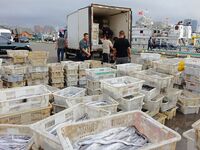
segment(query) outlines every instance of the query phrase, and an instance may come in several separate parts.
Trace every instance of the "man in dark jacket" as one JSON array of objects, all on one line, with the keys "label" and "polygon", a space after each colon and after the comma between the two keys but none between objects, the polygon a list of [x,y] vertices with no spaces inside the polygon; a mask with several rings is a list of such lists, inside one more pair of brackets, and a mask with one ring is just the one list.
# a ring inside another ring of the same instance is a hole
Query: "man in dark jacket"
[{"label": "man in dark jacket", "polygon": [[125,38],[125,34],[124,31],[120,31],[119,33],[119,37],[115,42],[113,47],[115,51],[116,63],[116,64],[120,64],[129,63],[131,60],[131,50],[130,46],[131,47],[129,42],[128,39]]}]

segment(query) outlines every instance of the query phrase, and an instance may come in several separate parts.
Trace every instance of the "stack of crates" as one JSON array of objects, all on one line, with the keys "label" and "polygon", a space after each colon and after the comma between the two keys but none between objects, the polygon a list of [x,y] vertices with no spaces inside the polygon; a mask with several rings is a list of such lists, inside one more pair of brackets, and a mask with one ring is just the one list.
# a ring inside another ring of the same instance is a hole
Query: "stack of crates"
[{"label": "stack of crates", "polygon": [[44,84],[48,84],[49,79],[48,78],[48,69],[47,62],[48,56],[48,52],[42,51],[33,51],[35,52],[30,52],[28,58],[30,63],[29,70],[28,85],[33,85]]},{"label": "stack of crates", "polygon": [[27,66],[21,65],[10,65],[8,66],[4,66],[3,69],[3,73],[4,71],[2,78],[4,87],[6,88],[21,87],[26,85],[26,80],[25,80],[27,72]]},{"label": "stack of crates", "polygon": [[78,68],[79,64],[77,62],[73,62],[69,61],[70,62],[63,62],[64,68],[64,72],[65,84],[67,87],[74,86],[78,86]]},{"label": "stack of crates", "polygon": [[30,86],[22,87],[7,89],[0,91],[0,115],[1,113],[0,120],[0,124],[31,124],[36,122],[49,116],[50,116],[51,108],[52,108],[50,104],[49,103],[49,97],[51,93],[45,86],[41,85],[36,85],[38,86]]},{"label": "stack of crates", "polygon": [[130,63],[126,63],[128,64],[122,64],[116,65],[117,71],[117,75],[118,77],[123,76],[131,76],[137,72],[137,71],[141,71],[142,69],[142,65],[138,64]]},{"label": "stack of crates", "polygon": [[87,84],[86,73],[86,69],[89,69],[90,65],[89,63],[85,62],[79,62],[78,65],[79,63],[78,68],[79,82],[79,86],[81,87],[85,87]]},{"label": "stack of crates", "polygon": [[100,80],[108,78],[112,78],[116,77],[116,70],[111,68],[106,67],[104,68],[100,68],[86,69],[87,87],[86,85],[87,90],[87,94],[90,95],[97,95],[102,94],[101,88],[101,84]]},{"label": "stack of crates", "polygon": [[119,104],[118,108],[123,111],[130,111],[137,110],[141,110],[143,105],[143,100],[145,96],[145,95],[141,93],[142,86],[144,82],[144,81],[139,79],[127,76],[123,76],[125,77],[120,77],[108,79],[101,80],[101,84],[102,92],[105,94],[110,96],[116,100]]},{"label": "stack of crates", "polygon": [[10,63],[15,65],[16,64],[26,64],[27,63],[28,55],[28,51],[26,50],[7,50],[7,53],[8,55],[11,59]]},{"label": "stack of crates", "polygon": [[64,72],[62,64],[58,63],[50,63],[52,64],[48,64],[49,68],[49,84],[53,87],[60,88],[64,88]]},{"label": "stack of crates", "polygon": [[2,74],[3,70],[2,67],[3,59],[0,59],[0,72],[1,70],[0,77],[0,89],[4,88],[3,87],[3,81],[1,79]]},{"label": "stack of crates", "polygon": [[47,64],[46,66],[29,66],[28,69],[28,76],[27,85],[29,86],[41,84],[48,84],[49,82],[48,68]]}]

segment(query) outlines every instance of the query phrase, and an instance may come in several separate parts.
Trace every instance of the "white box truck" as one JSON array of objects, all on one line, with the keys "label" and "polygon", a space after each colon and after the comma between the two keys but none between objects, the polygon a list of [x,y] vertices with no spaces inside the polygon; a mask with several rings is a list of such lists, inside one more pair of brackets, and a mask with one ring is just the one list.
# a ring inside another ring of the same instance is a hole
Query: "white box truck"
[{"label": "white box truck", "polygon": [[101,45],[99,41],[102,35],[102,28],[107,27],[111,30],[113,34],[111,38],[118,37],[119,32],[122,30],[126,33],[126,37],[130,42],[131,44],[132,32],[132,13],[131,8],[125,8],[121,7],[111,6],[96,4],[91,4],[90,6],[80,9],[72,13],[67,16],[67,34],[68,48],[66,52],[66,57],[67,57],[72,54],[72,55],[76,55],[80,50],[79,49],[79,42],[83,37],[83,33],[88,33],[90,38],[90,43],[92,54],[96,52],[101,52]]}]

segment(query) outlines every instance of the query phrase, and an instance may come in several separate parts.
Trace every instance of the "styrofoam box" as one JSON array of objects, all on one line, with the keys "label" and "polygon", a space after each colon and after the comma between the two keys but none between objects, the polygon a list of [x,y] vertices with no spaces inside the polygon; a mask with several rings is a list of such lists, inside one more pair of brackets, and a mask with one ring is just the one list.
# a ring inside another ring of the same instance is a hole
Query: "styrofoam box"
[{"label": "styrofoam box", "polygon": [[62,105],[66,106],[67,105],[66,100],[67,99],[73,97],[78,97],[85,96],[86,94],[86,89],[84,88],[72,87],[68,87],[66,88],[61,90],[53,93],[54,97],[55,104]]},{"label": "styrofoam box", "polygon": [[147,137],[151,143],[150,143],[145,147],[143,147],[144,150],[163,149],[167,150],[171,150],[176,149],[176,143],[181,140],[181,136],[176,132],[169,128],[161,124],[146,114],[140,111],[131,111],[133,112],[128,112],[114,115],[92,120],[79,123],[68,124],[64,124],[57,129],[58,135],[62,145],[63,149],[64,150],[73,150],[73,143],[81,138],[85,137],[85,136],[97,134],[110,129],[120,127],[127,127],[132,126],[136,127],[139,132]]},{"label": "styrofoam box", "polygon": [[31,86],[15,88],[8,89],[2,90],[0,92],[0,114],[4,114],[11,113],[15,112],[22,111],[34,108],[40,108],[47,107],[49,103],[49,97],[51,93],[45,86],[41,85],[36,85],[38,86]]},{"label": "styrofoam box", "polygon": [[179,62],[182,60],[180,59],[175,58],[173,59],[167,59],[156,61],[153,62],[153,68],[157,71],[161,73],[164,73],[174,75],[178,73],[179,72],[178,70]]},{"label": "styrofoam box", "polygon": [[[150,87],[152,86],[149,87],[153,89],[149,90],[149,91],[144,88],[142,88],[141,93],[143,93],[145,96],[144,101],[148,101],[154,98],[160,94],[160,90],[154,87]],[[146,86],[148,85],[144,85],[142,86]]]},{"label": "styrofoam box", "polygon": [[144,81],[139,79],[127,76],[123,76],[125,77],[120,77],[108,79],[101,80],[101,86],[103,93],[109,95],[115,99],[117,99],[132,95],[139,93],[139,92],[142,88]]},{"label": "styrofoam box", "polygon": [[159,110],[161,106],[162,101],[164,98],[164,96],[160,95],[151,100],[146,102],[145,103],[143,106],[143,108],[149,111],[153,112]]},{"label": "styrofoam box", "polygon": [[31,73],[37,73],[42,72],[40,73],[44,72],[48,72],[48,66],[39,66],[33,67],[35,66],[29,66],[28,68],[28,72]]},{"label": "styrofoam box", "polygon": [[195,130],[193,129],[191,129],[183,133],[183,135],[187,140],[187,150],[198,150],[196,146],[195,137]]},{"label": "styrofoam box", "polygon": [[161,73],[159,73],[152,69],[148,69],[150,70],[146,70],[139,72],[138,72],[133,76],[140,79],[145,80],[145,84],[151,86],[156,87],[160,89],[169,87],[171,84],[171,83],[173,76]]},{"label": "styrofoam box", "polygon": [[33,133],[31,129],[27,126],[21,125],[0,125],[0,135],[14,135],[25,136],[29,136],[31,138],[29,142],[25,145],[24,149],[29,150],[27,149],[31,149],[31,147],[33,144]]},{"label": "styrofoam box", "polygon": [[141,110],[143,105],[143,100],[145,96],[145,95],[140,93],[135,95],[134,95],[130,97],[128,96],[129,97],[124,97],[117,100],[117,101],[119,104],[119,108],[120,108],[125,111]]},{"label": "styrofoam box", "polygon": [[[66,102],[70,107],[75,105],[79,103],[83,103],[87,105],[92,107],[106,110],[112,113],[116,113],[117,111],[117,106],[120,104],[114,100],[114,99],[109,96],[102,94],[100,95],[87,96],[81,97],[73,97],[66,100]],[[98,106],[96,105],[91,105],[92,102],[102,102],[105,101],[109,103],[107,104]]]},{"label": "styrofoam box", "polygon": [[88,79],[93,80],[99,80],[108,78],[112,78],[116,77],[116,70],[111,68],[95,68],[93,69],[86,69],[86,75]]},{"label": "styrofoam box", "polygon": [[179,110],[184,114],[198,114],[200,106],[200,105],[198,106],[184,106],[179,103],[178,102],[179,109],[177,110]]},{"label": "styrofoam box", "polygon": [[138,64],[130,63],[125,64],[116,65],[117,67],[117,72],[120,74],[124,75],[128,75],[129,76],[133,74],[137,71],[141,71],[142,69],[142,65]]},{"label": "styrofoam box", "polygon": [[89,119],[107,116],[108,115],[110,115],[110,113],[104,110],[95,108],[89,107],[83,104],[79,104],[74,106],[47,118],[36,123],[31,126],[32,130],[33,128],[34,140],[37,147],[40,147],[46,150],[62,150],[62,147],[58,137],[50,132],[54,127],[56,131],[56,129],[59,125],[65,122],[65,123],[69,123],[75,122],[79,119],[86,114],[88,115]]},{"label": "styrofoam box", "polygon": [[150,61],[155,61],[160,60],[161,56],[160,54],[150,53],[142,53],[140,54],[142,59]]},{"label": "styrofoam box", "polygon": [[19,65],[10,65],[8,66],[4,66],[3,69],[6,75],[7,74],[15,74],[13,75],[20,74],[26,74],[27,72],[27,66]]}]

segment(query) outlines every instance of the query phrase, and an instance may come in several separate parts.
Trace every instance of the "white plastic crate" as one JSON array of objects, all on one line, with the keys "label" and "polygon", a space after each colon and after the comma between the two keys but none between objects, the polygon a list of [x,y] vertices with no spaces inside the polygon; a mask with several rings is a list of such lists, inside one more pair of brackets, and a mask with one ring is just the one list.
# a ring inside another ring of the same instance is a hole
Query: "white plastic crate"
[{"label": "white plastic crate", "polygon": [[199,94],[195,94],[186,90],[185,89],[179,97],[179,103],[180,103],[185,106],[195,106],[200,105],[200,95]]},{"label": "white plastic crate", "polygon": [[35,59],[29,59],[29,61],[31,65],[36,67],[37,65],[37,67],[40,66],[42,67],[47,65],[47,59],[42,58],[39,58]]},{"label": "white plastic crate", "polygon": [[52,83],[64,83],[64,77],[60,77],[56,78],[51,78],[49,81]]},{"label": "white plastic crate", "polygon": [[140,72],[136,72],[138,73],[134,75],[134,77],[144,80],[145,80],[145,84],[151,86],[155,87],[160,89],[169,87],[171,84],[171,83],[173,76],[161,73],[159,73],[152,69],[148,69],[150,70],[145,70]]},{"label": "white plastic crate", "polygon": [[50,73],[51,72],[62,72],[63,70],[63,65],[59,63],[52,63],[48,64],[48,65]]},{"label": "white plastic crate", "polygon": [[66,106],[67,105],[66,100],[67,99],[73,97],[78,97],[85,96],[86,94],[86,89],[82,88],[74,87],[68,87],[66,88],[61,90],[54,93],[53,92],[55,104]]},{"label": "white plastic crate", "polygon": [[2,79],[5,81],[10,82],[17,82],[25,80],[24,79],[24,75],[12,75],[14,74],[10,75],[5,75],[7,74],[3,75]]},{"label": "white plastic crate", "polygon": [[64,69],[67,70],[78,70],[79,63],[75,62],[70,62],[65,64],[64,65]]},{"label": "white plastic crate", "polygon": [[119,104],[119,106],[118,107],[124,111],[129,111],[138,110],[142,110],[143,102],[145,95],[140,93],[138,94],[129,96],[118,99],[117,101]]},{"label": "white plastic crate", "polygon": [[26,74],[27,72],[27,66],[19,65],[10,65],[8,66],[4,66],[3,69],[5,74],[15,74],[13,75],[20,74]]},{"label": "white plastic crate", "polygon": [[193,129],[191,129],[183,133],[183,135],[187,140],[187,150],[198,150],[196,146],[195,135],[195,130]]},{"label": "white plastic crate", "polygon": [[[23,147],[23,149],[28,150],[29,148],[30,150],[33,143],[33,133],[31,129],[27,126],[19,125],[0,125],[0,135],[13,135],[22,136],[26,136],[30,137],[30,139],[27,144],[23,145],[26,147]],[[18,143],[17,141],[16,144]],[[10,149],[12,149],[11,147]],[[20,144],[20,141],[19,142]]]},{"label": "white plastic crate", "polygon": [[67,87],[76,86],[78,85],[78,80],[74,81],[66,81],[66,83]]},{"label": "white plastic crate", "polygon": [[91,95],[89,96],[94,95],[98,95],[102,94],[102,90],[101,89],[97,89],[93,90],[95,89],[91,89],[87,87],[86,86],[87,90],[87,95]]},{"label": "white plastic crate", "polygon": [[5,114],[17,112],[35,108],[40,108],[47,107],[49,103],[49,97],[51,93],[46,87],[42,85],[37,85],[39,86],[22,87],[18,88],[6,89],[2,91],[0,91],[0,114]]},{"label": "white plastic crate", "polygon": [[27,82],[28,86],[38,85],[43,84],[48,84],[49,83],[49,79],[47,78],[43,79],[34,79],[36,80],[28,79]]},{"label": "white plastic crate", "polygon": [[90,89],[97,90],[101,89],[101,82],[99,81],[91,80],[87,80],[87,87]]},{"label": "white plastic crate", "polygon": [[164,73],[168,74],[175,75],[179,72],[178,70],[180,61],[182,61],[182,59],[178,59],[177,58],[173,59],[165,59],[157,61],[154,61],[153,63],[153,67],[157,72]]},{"label": "white plastic crate", "polygon": [[78,75],[68,75],[64,78],[67,78],[64,80],[69,81],[77,81],[78,79]]},{"label": "white plastic crate", "polygon": [[160,54],[150,53],[141,53],[141,55],[140,53],[141,57],[143,60],[154,61],[160,60],[161,56]]},{"label": "white plastic crate", "polygon": [[123,76],[125,77],[120,77],[108,79],[101,80],[101,86],[103,93],[109,95],[115,99],[117,99],[131,95],[139,93],[141,91],[144,81],[139,79],[127,76]]},{"label": "white plastic crate", "polygon": [[142,65],[138,64],[130,63],[126,63],[128,64],[124,64],[116,65],[117,69],[117,73],[120,75],[127,76],[125,75],[130,76],[133,74],[138,71],[141,71],[142,69]]},{"label": "white plastic crate", "polygon": [[200,93],[200,82],[190,82],[186,81],[186,88],[187,90],[196,91],[194,92]]},{"label": "white plastic crate", "polygon": [[116,77],[116,70],[111,68],[95,68],[93,69],[86,69],[86,75],[88,79],[93,80],[99,80],[108,78],[112,78]]},{"label": "white plastic crate", "polygon": [[33,67],[35,66],[29,66],[28,68],[28,72],[31,73],[37,73],[48,72],[48,66],[39,66]]},{"label": "white plastic crate", "polygon": [[90,63],[88,62],[78,62],[78,69],[81,70],[89,69],[90,67]]},{"label": "white plastic crate", "polygon": [[31,51],[33,52],[29,52],[28,58],[31,59],[37,59],[48,58],[49,54],[49,52],[41,51]]},{"label": "white plastic crate", "polygon": [[78,75],[78,70],[64,70],[64,74],[65,76],[70,75]]},{"label": "white plastic crate", "polygon": [[182,104],[178,103],[179,110],[178,108],[178,110],[182,112],[182,113],[186,115],[189,114],[198,114],[199,112],[200,105],[196,106],[183,106]]},{"label": "white plastic crate", "polygon": [[162,94],[165,96],[162,102],[161,107],[161,112],[164,112],[173,108],[177,106],[176,105],[180,96],[182,92],[183,91],[178,89],[172,88],[171,88],[167,90],[165,94]]},{"label": "white plastic crate", "polygon": [[162,101],[164,98],[164,96],[160,95],[151,100],[150,101],[146,101],[144,105],[143,104],[143,108],[151,112],[153,112],[158,113],[160,109]]},{"label": "white plastic crate", "polygon": [[154,98],[160,94],[160,90],[154,87],[146,85],[143,85],[142,87],[141,94],[142,92],[145,96],[144,101],[148,101]]},{"label": "white plastic crate", "polygon": [[200,62],[199,58],[187,58],[186,60],[185,58],[185,63],[186,67],[190,67],[199,68],[200,66]]},{"label": "white plastic crate", "polygon": [[78,83],[79,81],[79,85],[85,85],[86,87],[87,83],[87,80],[85,80],[79,79]]},{"label": "white plastic crate", "polygon": [[65,124],[59,127],[57,131],[63,148],[63,150],[73,150],[73,146],[72,146],[75,141],[86,136],[95,134],[100,133],[109,129],[120,127],[128,127],[133,126],[137,128],[139,132],[147,137],[147,138],[152,142],[145,147],[141,148],[147,150],[160,149],[171,150],[176,149],[176,144],[180,139],[181,141],[181,136],[176,132],[163,125],[156,121],[152,118],[144,113],[140,111],[135,111],[131,112],[128,112],[114,115],[89,121],[81,122],[82,123]]},{"label": "white plastic crate", "polygon": [[184,72],[186,73],[184,74],[192,75],[198,77],[200,76],[200,68],[190,67],[186,66]]},{"label": "white plastic crate", "polygon": [[110,113],[104,110],[93,108],[87,106],[83,104],[78,104],[61,112],[49,117],[34,124],[30,127],[33,129],[34,139],[35,143],[37,147],[40,147],[46,150],[62,150],[62,147],[60,142],[57,136],[51,133],[51,130],[53,129],[57,130],[55,129],[61,124],[65,122],[66,123],[68,122],[69,124],[78,120],[86,114],[87,114],[88,119],[90,119],[102,117],[109,115]]},{"label": "white plastic crate", "polygon": [[[102,94],[101,95],[97,95],[81,97],[73,97],[66,100],[67,103],[69,107],[76,105],[80,103],[83,103],[89,106],[96,108],[103,109],[112,113],[116,113],[117,111],[117,106],[120,104],[117,102],[112,98],[106,95]],[[104,103],[105,101],[105,104],[99,105],[95,103]]]}]

